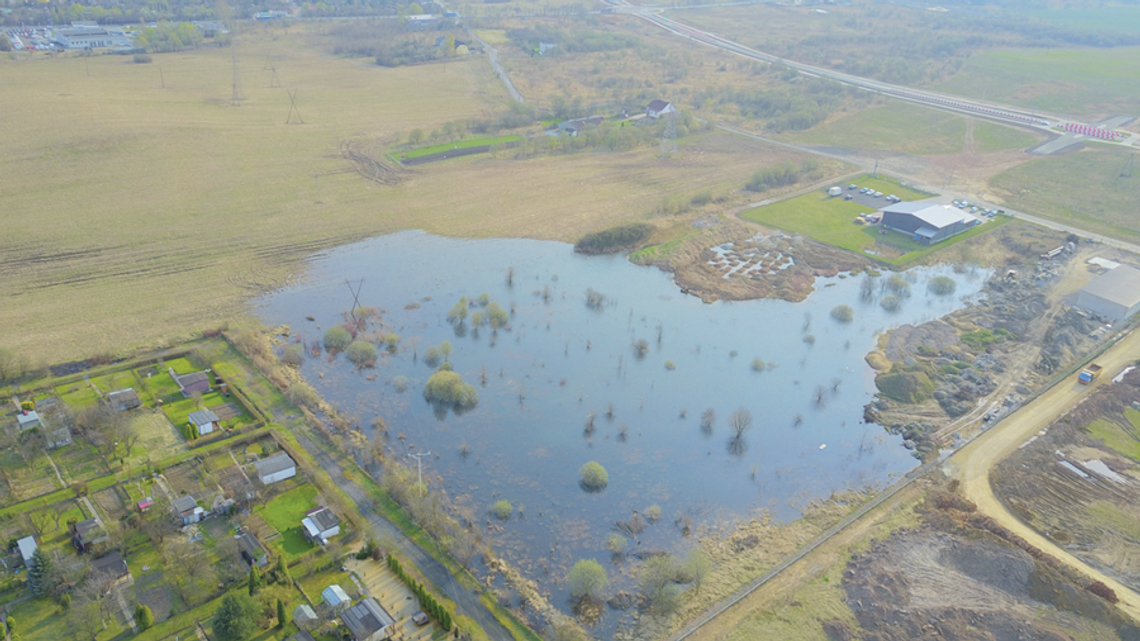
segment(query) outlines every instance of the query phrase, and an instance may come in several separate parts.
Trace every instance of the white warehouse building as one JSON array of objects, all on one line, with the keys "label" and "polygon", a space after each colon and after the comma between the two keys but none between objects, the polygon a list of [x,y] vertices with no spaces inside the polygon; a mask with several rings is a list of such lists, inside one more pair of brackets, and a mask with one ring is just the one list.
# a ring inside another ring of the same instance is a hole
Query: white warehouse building
[{"label": "white warehouse building", "polygon": [[83,27],[55,29],[54,33],[54,40],[68,49],[88,49],[122,47],[129,47],[133,45],[133,39],[121,31],[101,28]]},{"label": "white warehouse building", "polygon": [[1140,311],[1140,270],[1126,265],[1121,265],[1095,278],[1079,291],[1076,305],[1094,313],[1119,320],[1125,320]]}]

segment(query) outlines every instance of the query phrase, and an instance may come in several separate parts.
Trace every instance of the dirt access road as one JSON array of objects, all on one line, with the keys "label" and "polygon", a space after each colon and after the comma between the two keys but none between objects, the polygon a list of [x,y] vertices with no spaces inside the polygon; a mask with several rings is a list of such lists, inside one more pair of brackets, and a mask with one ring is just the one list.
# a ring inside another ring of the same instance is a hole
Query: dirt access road
[{"label": "dirt access road", "polygon": [[1115,591],[1120,600],[1119,607],[1136,621],[1140,621],[1140,595],[1104,574],[1090,567],[1049,540],[1011,514],[994,494],[989,478],[992,467],[1081,401],[1098,385],[1109,384],[1113,376],[1140,356],[1140,332],[1133,331],[1094,360],[1105,368],[1099,379],[1089,386],[1078,384],[1075,375],[1058,384],[972,441],[951,457],[945,464],[947,470],[962,482],[962,493],[977,505],[978,510],[1038,548],[1092,578],[1103,582]]}]

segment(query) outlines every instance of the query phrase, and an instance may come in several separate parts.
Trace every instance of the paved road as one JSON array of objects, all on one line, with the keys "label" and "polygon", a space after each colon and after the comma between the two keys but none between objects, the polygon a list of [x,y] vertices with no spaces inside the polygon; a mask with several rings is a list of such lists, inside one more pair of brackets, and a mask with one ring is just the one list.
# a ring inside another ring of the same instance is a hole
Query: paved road
[{"label": "paved road", "polygon": [[1140,594],[1085,563],[1040,534],[1011,514],[994,494],[989,475],[993,466],[1010,455],[1027,441],[1076,405],[1097,387],[1106,384],[1122,369],[1140,356],[1140,331],[1133,331],[1094,360],[1105,368],[1099,379],[1089,386],[1081,385],[1072,376],[1062,381],[956,452],[946,463],[948,470],[962,481],[963,494],[978,505],[979,512],[987,515],[1034,546],[1112,588],[1120,599],[1119,607],[1135,620],[1140,621]]},{"label": "paved road", "polygon": [[505,70],[502,66],[498,59],[498,52],[491,46],[475,34],[473,30],[468,29],[468,34],[480,44],[488,54],[488,59],[492,67],[507,89],[513,100],[519,103],[526,103],[525,99],[513,84]]},{"label": "paved road", "polygon": [[293,432],[298,441],[317,461],[336,485],[345,491],[356,503],[358,510],[376,530],[389,533],[401,552],[423,575],[440,589],[446,597],[457,604],[458,613],[476,620],[489,637],[495,641],[513,641],[512,635],[480,602],[478,596],[458,583],[446,567],[421,549],[417,544],[407,537],[393,524],[375,511],[373,502],[359,485],[344,476],[342,467],[326,452],[301,433]]},{"label": "paved road", "polygon": [[[1068,124],[1089,125],[1071,117],[1058,114],[1046,114],[1007,105],[907,87],[852,75],[825,68],[792,61],[747,47],[713,33],[697,29],[666,16],[661,8],[635,6],[622,0],[614,6],[614,11],[635,16],[679,36],[744,57],[792,68],[807,76],[824,78],[888,96],[938,109],[1041,130],[1054,135],[1058,133],[1055,127]],[[1115,142],[1104,140],[1098,142],[1132,148],[1140,138],[1133,134]]]}]

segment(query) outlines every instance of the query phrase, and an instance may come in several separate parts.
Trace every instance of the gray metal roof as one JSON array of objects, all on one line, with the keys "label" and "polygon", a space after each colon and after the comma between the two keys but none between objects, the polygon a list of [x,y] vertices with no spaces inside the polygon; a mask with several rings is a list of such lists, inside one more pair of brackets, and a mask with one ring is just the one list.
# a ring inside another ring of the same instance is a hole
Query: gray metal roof
[{"label": "gray metal roof", "polygon": [[899,203],[882,209],[883,213],[910,214],[927,225],[937,230],[947,227],[961,221],[967,222],[979,220],[974,216],[949,205],[933,205],[921,202],[911,202]]},{"label": "gray metal roof", "polygon": [[297,633],[291,636],[287,641],[315,641],[311,634],[308,631],[302,630]]},{"label": "gray metal roof", "polygon": [[395,623],[395,619],[377,602],[375,598],[368,597],[344,612],[341,617],[345,624],[357,639],[365,639],[374,634]]},{"label": "gray metal roof", "polygon": [[196,425],[201,425],[219,421],[218,416],[213,412],[209,410],[198,410],[188,414],[188,420]]},{"label": "gray metal roof", "polygon": [[288,469],[295,467],[295,463],[286,452],[281,452],[266,459],[255,462],[254,466],[258,474],[263,477]]},{"label": "gray metal roof", "polygon": [[129,569],[126,562],[118,551],[114,551],[92,562],[91,569],[94,574],[100,574],[105,573],[117,578],[129,575]]},{"label": "gray metal roof", "polygon": [[1082,288],[1082,292],[1093,295],[1116,304],[1129,308],[1140,303],[1140,270],[1127,265],[1122,265],[1095,278]]},{"label": "gray metal roof", "polygon": [[322,506],[308,512],[306,516],[319,528],[320,532],[324,532],[340,524],[339,518],[326,507]]},{"label": "gray metal roof", "polygon": [[177,513],[181,513],[193,510],[194,508],[198,507],[196,500],[191,496],[187,495],[176,498],[172,503],[173,508]]}]

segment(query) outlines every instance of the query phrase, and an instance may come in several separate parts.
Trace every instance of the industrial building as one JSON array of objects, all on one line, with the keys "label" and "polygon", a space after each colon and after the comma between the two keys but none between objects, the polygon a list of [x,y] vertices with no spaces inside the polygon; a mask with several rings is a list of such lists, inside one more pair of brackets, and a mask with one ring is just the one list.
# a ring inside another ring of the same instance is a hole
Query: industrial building
[{"label": "industrial building", "polygon": [[54,41],[68,49],[88,49],[118,47],[131,47],[134,40],[123,32],[99,27],[78,26],[80,27],[63,28],[54,30]]},{"label": "industrial building", "polygon": [[1126,265],[1120,265],[1095,278],[1078,292],[1077,305],[1094,313],[1118,320],[1125,320],[1140,311],[1140,270]]},{"label": "industrial building", "polygon": [[983,222],[978,218],[953,206],[919,201],[920,202],[900,202],[883,208],[881,225],[885,229],[893,230],[909,235],[917,241],[928,244],[936,243],[968,230]]}]

